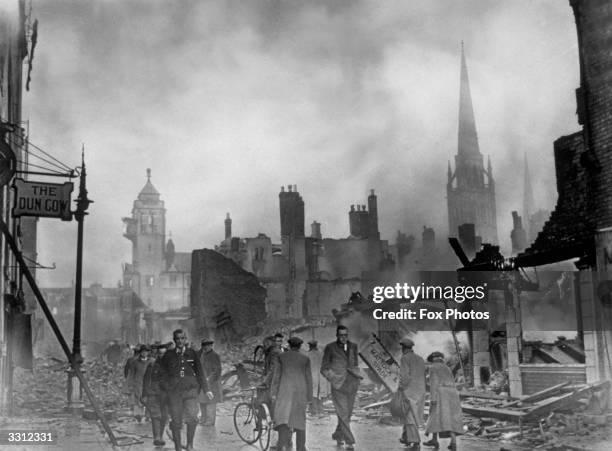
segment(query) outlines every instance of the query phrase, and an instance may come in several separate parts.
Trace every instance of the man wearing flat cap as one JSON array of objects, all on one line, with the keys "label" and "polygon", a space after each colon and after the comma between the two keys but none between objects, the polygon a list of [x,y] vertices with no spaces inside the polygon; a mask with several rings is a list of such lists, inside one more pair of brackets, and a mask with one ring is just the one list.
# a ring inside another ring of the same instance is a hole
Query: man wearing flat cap
[{"label": "man wearing flat cap", "polygon": [[144,416],[144,406],[141,400],[143,385],[144,374],[149,364],[150,347],[143,344],[138,347],[139,351],[135,359],[132,360],[126,371],[126,382],[130,397],[130,404],[132,413],[136,420],[140,423]]},{"label": "man wearing flat cap", "polygon": [[151,423],[153,435],[153,442],[154,446],[164,446],[163,433],[168,417],[166,393],[161,389],[162,370],[160,362],[168,346],[157,341],[153,346],[155,352],[156,358],[154,362],[148,365],[143,378],[142,397],[141,399],[147,410],[151,419]]},{"label": "man wearing flat cap", "polygon": [[291,438],[292,430],[296,432],[296,451],[306,451],[305,443],[306,439],[306,412],[307,404],[312,400],[312,378],[309,358],[300,352],[300,348],[303,342],[299,337],[291,337],[288,341],[290,350],[279,355],[279,370],[273,374],[271,390],[271,395],[274,406],[273,418],[279,434],[277,450],[282,451],[289,451],[291,447]]},{"label": "man wearing flat cap", "polygon": [[209,338],[204,338],[201,342],[201,347],[199,353],[199,358],[202,366],[203,374],[206,379],[209,390],[214,394],[211,400],[203,391],[199,395],[199,399],[202,415],[202,424],[205,426],[214,426],[216,419],[216,406],[218,402],[222,402],[222,389],[220,379],[222,370],[220,357],[213,349],[213,340]]},{"label": "man wearing flat cap", "polygon": [[409,337],[405,337],[400,340],[400,344],[402,349],[402,355],[400,363],[400,378],[398,390],[402,390],[404,397],[407,402],[407,407],[404,418],[404,424],[402,436],[400,442],[408,446],[410,450],[416,451],[420,449],[420,438],[418,430],[418,426],[423,423],[423,417],[424,401],[426,389],[425,382],[425,366],[424,359],[413,352],[414,342]]}]

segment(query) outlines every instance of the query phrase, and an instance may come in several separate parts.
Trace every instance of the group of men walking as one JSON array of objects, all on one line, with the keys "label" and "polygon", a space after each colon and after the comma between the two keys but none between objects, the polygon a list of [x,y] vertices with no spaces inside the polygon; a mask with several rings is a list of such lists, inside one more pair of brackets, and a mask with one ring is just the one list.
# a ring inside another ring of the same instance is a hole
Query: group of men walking
[{"label": "group of men walking", "polygon": [[[128,360],[125,366],[125,374],[134,415],[139,422],[144,415],[143,406],[147,411],[151,421],[155,446],[164,446],[163,433],[168,417],[170,417],[170,428],[176,451],[182,450],[181,437],[182,425],[186,424],[187,434],[187,450],[193,450],[193,443],[200,411],[204,426],[213,426],[216,418],[216,404],[222,401],[222,393],[220,381],[221,373],[221,364],[219,355],[213,351],[213,341],[209,339],[202,340],[201,349],[197,351],[188,346],[185,332],[179,328],[173,332],[173,342],[165,344],[157,343],[151,346],[143,345],[135,349],[134,356]],[[149,358],[152,350],[154,358]]]},{"label": "group of men walking", "polygon": [[282,346],[282,335],[278,334],[265,340],[265,356],[260,398],[269,405],[275,426],[279,434],[277,450],[286,451],[292,448],[292,433],[296,434],[296,451],[306,451],[306,411],[309,403],[312,407],[312,412],[318,415],[322,410],[322,398],[330,391],[339,422],[331,437],[340,445],[346,445],[347,450],[354,449],[355,440],[350,427],[350,420],[361,376],[359,372],[357,345],[348,340],[348,329],[344,326],[337,326],[337,340],[327,345],[322,354],[318,349],[316,340],[309,341],[309,350],[306,354],[300,351],[303,340],[298,337],[291,337],[288,341],[289,349],[285,352]]},{"label": "group of men walking", "polygon": [[[336,330],[336,340],[325,347],[323,353],[318,350],[316,341],[309,342],[309,352],[301,352],[303,340],[298,337],[289,337],[287,350],[283,345],[283,336],[279,334],[264,339],[265,351],[264,366],[259,395],[260,400],[267,403],[279,436],[276,447],[278,451],[291,450],[295,432],[296,451],[306,451],[306,413],[309,403],[314,412],[321,410],[321,399],[329,390],[337,418],[337,425],[331,436],[338,446],[351,451],[356,446],[350,423],[361,378],[357,345],[350,341],[347,327],[339,325]],[[173,342],[166,344],[157,343],[152,346],[142,346],[126,364],[125,371],[136,418],[140,421],[143,415],[142,406],[146,407],[151,420],[155,446],[164,446],[162,435],[169,415],[172,435],[176,451],[181,450],[181,433],[183,422],[187,428],[187,450],[192,450],[199,410],[205,425],[214,425],[216,416],[216,403],[222,401],[220,356],[212,350],[213,340],[203,339],[200,351],[188,347],[186,334],[180,329],[173,332]],[[423,445],[439,448],[438,438],[451,437],[449,449],[456,450],[456,435],[462,433],[461,407],[453,376],[440,352],[434,352],[427,358],[429,365],[413,351],[414,343],[409,337],[399,341],[402,348],[398,389],[404,397],[403,431],[400,441],[412,451],[419,450],[421,442],[418,428],[422,425],[426,383],[426,369],[429,375],[430,409],[425,431],[433,437]]]},{"label": "group of men walking", "polygon": [[[330,437],[347,450],[354,450],[355,439],[350,426],[355,400],[362,377],[359,370],[357,345],[350,341],[348,328],[340,324],[336,330],[336,340],[326,346],[318,364],[315,341],[310,343],[310,351],[304,355],[299,351],[303,341],[297,337],[289,338],[289,352],[282,352],[282,336],[268,337],[264,370],[264,385],[267,395],[265,399],[271,407],[272,416],[279,432],[278,451],[291,450],[292,431],[296,432],[296,451],[305,451],[306,409],[308,403],[313,403],[315,390],[320,394],[321,381],[329,382],[331,394],[337,417],[337,426]],[[414,343],[410,338],[404,338],[399,341],[402,349],[398,389],[403,396],[405,408],[403,415],[403,430],[400,442],[413,451],[419,450],[421,442],[419,428],[423,423],[423,414],[427,387],[426,374],[429,378],[430,408],[425,431],[433,437],[423,444],[438,450],[440,445],[437,437],[451,439],[448,449],[457,450],[456,436],[463,432],[460,401],[452,372],[446,364],[442,352],[432,352],[427,359],[428,364],[413,351]],[[314,385],[315,375],[324,376]]]}]

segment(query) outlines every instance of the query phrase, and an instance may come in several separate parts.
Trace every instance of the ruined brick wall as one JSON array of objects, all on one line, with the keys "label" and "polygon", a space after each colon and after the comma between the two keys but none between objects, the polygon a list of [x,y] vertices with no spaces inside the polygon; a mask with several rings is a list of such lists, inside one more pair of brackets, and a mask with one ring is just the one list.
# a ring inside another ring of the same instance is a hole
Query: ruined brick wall
[{"label": "ruined brick wall", "polygon": [[196,332],[200,335],[204,335],[216,327],[213,319],[217,315],[225,311],[232,317],[232,329],[239,335],[247,333],[260,321],[264,320],[266,316],[265,304],[266,292],[254,275],[244,270],[233,261],[212,250],[206,249],[193,251],[192,258],[191,313],[196,322]]},{"label": "ruined brick wall", "polygon": [[571,384],[582,384],[586,383],[586,378],[585,365],[577,364],[560,365],[556,364],[524,364],[520,365],[523,388],[523,394],[528,395],[562,383],[570,381]]},{"label": "ruined brick wall", "polygon": [[577,28],[581,67],[581,88],[578,93],[578,109],[580,122],[584,124],[585,143],[592,154],[586,154],[582,161],[589,171],[591,185],[589,187],[590,214],[597,230],[612,226],[612,51],[612,3],[608,0],[571,0],[570,3],[574,10]]}]

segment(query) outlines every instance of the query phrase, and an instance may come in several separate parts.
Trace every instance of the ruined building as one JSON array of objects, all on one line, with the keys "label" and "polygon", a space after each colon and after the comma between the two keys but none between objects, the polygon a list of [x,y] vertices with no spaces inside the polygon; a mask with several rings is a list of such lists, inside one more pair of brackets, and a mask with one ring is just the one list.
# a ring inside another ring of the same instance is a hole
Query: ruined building
[{"label": "ruined building", "polygon": [[[544,209],[536,209],[527,158],[525,154],[524,161],[524,173],[523,196],[523,206],[522,217],[523,225],[527,238],[527,243],[524,244],[533,242],[544,225],[550,214],[550,212]],[[520,249],[520,251],[524,250],[524,247]]]},{"label": "ruined building", "polygon": [[371,274],[394,268],[395,264],[390,255],[387,241],[381,240],[378,225],[378,213],[377,196],[372,189],[365,205],[351,206],[348,215],[349,234],[347,238],[337,239],[323,237],[320,222],[312,222],[310,236],[305,235],[305,207],[304,202],[295,185],[280,188],[279,199],[281,242],[275,243],[263,232],[254,238],[231,237],[231,220],[228,215],[225,221],[225,238],[214,250],[232,260],[243,269],[254,274],[266,291],[266,314],[269,319],[300,318],[308,316],[329,316],[331,309],[344,303],[351,293],[362,289],[362,283]]},{"label": "ruined building", "polygon": [[178,327],[180,321],[190,317],[190,302],[191,253],[176,252],[174,244],[170,237],[166,242],[166,222],[164,201],[160,199],[160,194],[151,182],[151,171],[147,168],[147,181],[133,204],[132,216],[123,218],[125,229],[124,236],[132,242],[132,262],[123,264],[123,286],[133,291],[151,311],[145,318],[148,337],[157,339],[168,334],[174,327]]},{"label": "ruined building", "polygon": [[449,236],[457,236],[459,226],[466,224],[474,224],[476,235],[482,243],[498,244],[495,196],[495,187],[490,159],[485,170],[482,153],[481,155],[479,147],[464,51],[462,44],[461,60],[459,116],[458,139],[458,151],[455,157],[455,168],[454,173],[449,162],[448,167],[447,196],[449,227]]},{"label": "ruined building", "polygon": [[[24,259],[33,262],[37,261],[37,218],[33,217],[14,218],[10,213],[10,201],[12,194],[10,187],[13,175],[9,169],[24,170],[28,169],[29,152],[26,131],[22,126],[22,101],[25,94],[24,89],[23,70],[34,45],[29,37],[30,25],[25,1],[12,0],[0,2],[0,154],[4,161],[2,195],[3,202],[0,208],[0,212],[9,229],[14,233]],[[2,347],[0,354],[0,414],[6,415],[11,404],[13,372],[16,367],[32,369],[32,322],[36,307],[35,299],[14,257],[3,238],[0,253],[1,269],[3,276],[0,280],[3,303],[0,309],[0,340]],[[30,270],[35,277],[35,267]]]},{"label": "ruined building", "polygon": [[[612,152],[612,122],[612,55],[610,51],[610,37],[612,33],[612,5],[609,0],[570,0],[577,28],[580,76],[580,85],[576,91],[578,125],[582,125],[581,130],[555,140],[554,150],[558,197],[556,206],[543,228],[528,248],[514,260],[519,267],[539,266],[573,259],[579,271],[575,278],[578,336],[584,347],[585,363],[579,369],[582,378],[588,382],[612,379],[609,345],[612,341],[610,325],[612,321],[612,251]],[[524,373],[525,369],[522,365],[519,372]],[[557,368],[556,373],[561,372],[564,368]]]}]

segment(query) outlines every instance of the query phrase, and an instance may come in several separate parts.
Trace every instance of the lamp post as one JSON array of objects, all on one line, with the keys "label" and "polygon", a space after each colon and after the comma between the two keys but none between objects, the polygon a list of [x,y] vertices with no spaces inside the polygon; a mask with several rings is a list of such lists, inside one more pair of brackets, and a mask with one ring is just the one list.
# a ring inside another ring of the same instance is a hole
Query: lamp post
[{"label": "lamp post", "polygon": [[[82,271],[83,249],[83,224],[89,204],[94,202],[87,198],[86,179],[86,168],[84,160],[84,145],[82,151],[82,160],[78,198],[76,200],[76,209],[73,213],[77,223],[77,252],[76,269],[75,292],[74,324],[73,333],[73,347],[72,351],[74,359],[74,365],[79,367],[83,360],[81,353],[81,317],[82,295]],[[84,406],[80,381],[72,370],[69,371],[68,390],[68,409],[74,413],[80,413],[84,410]]]}]

